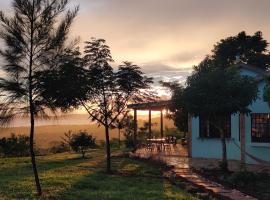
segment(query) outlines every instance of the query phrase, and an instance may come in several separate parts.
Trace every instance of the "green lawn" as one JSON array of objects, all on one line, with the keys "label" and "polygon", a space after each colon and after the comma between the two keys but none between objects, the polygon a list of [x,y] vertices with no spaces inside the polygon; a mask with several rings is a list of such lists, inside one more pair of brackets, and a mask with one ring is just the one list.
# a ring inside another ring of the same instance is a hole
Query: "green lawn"
[{"label": "green lawn", "polygon": [[[77,199],[101,200],[106,199],[116,200],[120,199],[129,200],[142,200],[155,199],[159,200],[168,199],[198,199],[188,194],[183,190],[173,185],[161,176],[162,167],[145,162],[123,157],[112,157],[112,164],[114,171],[113,175],[108,175],[104,172],[105,168],[105,159],[103,150],[92,150],[87,155],[88,159],[80,159],[79,155],[67,153],[38,157],[38,167],[44,194],[42,199],[59,199],[63,200],[68,199],[72,200]],[[29,158],[2,158],[0,161],[0,199],[38,199],[35,195],[35,188],[33,182],[31,167]]]}]

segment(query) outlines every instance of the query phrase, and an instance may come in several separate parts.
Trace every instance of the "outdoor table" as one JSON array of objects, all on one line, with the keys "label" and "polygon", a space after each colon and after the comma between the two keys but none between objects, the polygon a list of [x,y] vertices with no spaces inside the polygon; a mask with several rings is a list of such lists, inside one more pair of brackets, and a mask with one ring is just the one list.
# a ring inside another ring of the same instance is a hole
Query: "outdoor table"
[{"label": "outdoor table", "polygon": [[148,142],[152,144],[156,144],[161,146],[157,146],[157,149],[160,150],[162,149],[163,145],[166,141],[166,139],[164,138],[150,138],[152,139],[147,139],[147,143]]}]

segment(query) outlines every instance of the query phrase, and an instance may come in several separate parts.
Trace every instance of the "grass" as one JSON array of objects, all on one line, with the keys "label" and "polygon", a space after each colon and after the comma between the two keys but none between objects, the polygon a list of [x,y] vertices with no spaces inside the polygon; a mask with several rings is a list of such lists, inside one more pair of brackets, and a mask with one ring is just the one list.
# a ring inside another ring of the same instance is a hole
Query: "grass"
[{"label": "grass", "polygon": [[183,190],[171,184],[168,180],[164,179],[161,175],[162,166],[154,165],[150,163],[123,157],[112,157],[112,167],[115,172],[111,175],[105,174],[105,163],[104,150],[100,149],[98,150],[91,150],[87,155],[88,159],[81,159],[79,154],[66,153],[44,156],[37,158],[43,192],[43,198],[38,198],[35,194],[35,189],[32,174],[31,166],[29,158],[4,158],[0,159],[0,199],[50,199],[69,200],[78,199],[82,200],[86,199],[95,200],[117,200],[121,199],[136,200],[161,200],[165,199],[178,200],[194,200],[198,198],[192,196]]}]

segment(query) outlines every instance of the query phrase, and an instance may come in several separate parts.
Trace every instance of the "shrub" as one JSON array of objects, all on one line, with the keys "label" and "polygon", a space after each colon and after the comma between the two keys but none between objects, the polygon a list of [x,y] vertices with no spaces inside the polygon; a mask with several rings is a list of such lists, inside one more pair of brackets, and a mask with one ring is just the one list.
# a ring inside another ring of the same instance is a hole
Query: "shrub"
[{"label": "shrub", "polygon": [[70,140],[70,145],[73,151],[78,152],[80,152],[82,154],[82,158],[85,158],[85,153],[89,148],[93,148],[96,147],[95,138],[91,135],[89,134],[85,131],[80,131],[76,134],[72,134],[71,141]]},{"label": "shrub", "polygon": [[16,136],[13,132],[9,138],[3,137],[5,138],[0,139],[0,154],[5,157],[18,157],[29,156],[30,154],[29,149],[30,141],[28,136],[20,135]]},{"label": "shrub", "polygon": [[231,175],[228,179],[228,182],[233,186],[239,188],[243,188],[254,191],[254,190],[256,187],[257,182],[259,177],[256,173],[245,171],[239,171],[241,172],[236,172]]},{"label": "shrub", "polygon": [[52,141],[51,146],[49,150],[49,152],[54,154],[59,153],[61,153],[69,151],[70,149],[69,145],[62,142],[53,142]]}]

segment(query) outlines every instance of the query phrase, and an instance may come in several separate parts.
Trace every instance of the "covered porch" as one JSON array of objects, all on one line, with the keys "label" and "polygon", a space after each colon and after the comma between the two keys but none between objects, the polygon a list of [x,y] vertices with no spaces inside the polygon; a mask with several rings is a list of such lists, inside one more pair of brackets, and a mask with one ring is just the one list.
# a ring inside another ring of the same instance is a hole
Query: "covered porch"
[{"label": "covered porch", "polygon": [[[176,156],[187,157],[188,155],[188,150],[187,145],[178,144],[176,139],[175,137],[175,142],[173,137],[167,137],[164,132],[164,115],[168,112],[171,101],[155,101],[157,102],[152,102],[133,104],[129,104],[128,108],[133,110],[134,122],[134,143],[138,148],[137,134],[138,136],[138,111],[148,111],[148,134],[149,138],[147,140],[147,144],[148,145],[143,148],[138,149],[137,151],[144,154],[156,155],[161,153],[162,155],[171,156]],[[152,124],[152,112],[157,112],[157,110],[160,114],[160,134],[157,138],[153,137]]]}]

